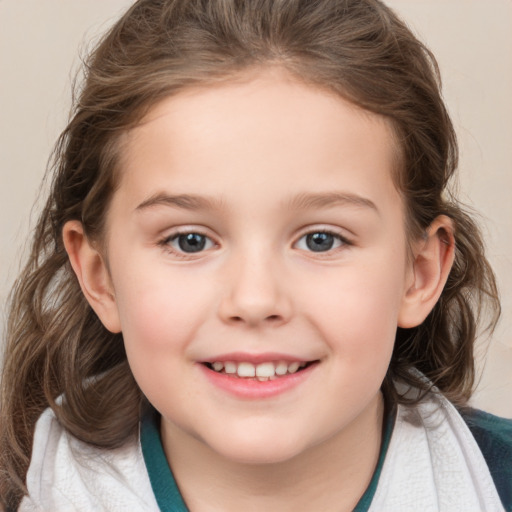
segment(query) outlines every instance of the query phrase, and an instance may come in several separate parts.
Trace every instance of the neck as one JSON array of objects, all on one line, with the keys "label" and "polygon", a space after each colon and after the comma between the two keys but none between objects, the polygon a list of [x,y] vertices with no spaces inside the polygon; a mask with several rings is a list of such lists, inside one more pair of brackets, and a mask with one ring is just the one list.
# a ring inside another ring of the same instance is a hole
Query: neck
[{"label": "neck", "polygon": [[200,441],[177,429],[162,435],[165,452],[180,490],[188,507],[193,512],[230,511],[304,511],[317,510],[338,512],[353,510],[369,484],[378,461],[381,443],[384,407],[381,393],[351,424],[330,438],[289,460],[271,464],[245,464],[225,459]]}]

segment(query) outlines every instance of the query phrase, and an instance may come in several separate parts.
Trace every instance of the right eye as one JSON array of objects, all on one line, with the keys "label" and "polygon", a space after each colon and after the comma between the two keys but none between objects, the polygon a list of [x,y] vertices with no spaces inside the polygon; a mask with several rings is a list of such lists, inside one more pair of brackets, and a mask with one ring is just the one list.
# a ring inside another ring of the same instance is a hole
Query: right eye
[{"label": "right eye", "polygon": [[296,244],[296,248],[306,251],[318,253],[323,253],[333,251],[346,245],[350,245],[350,242],[338,234],[332,232],[320,230],[322,231],[313,231],[302,236]]},{"label": "right eye", "polygon": [[186,233],[180,233],[172,235],[165,240],[165,245],[170,246],[175,251],[181,253],[197,253],[211,248],[214,246],[214,242],[207,236],[196,232],[190,232]]}]

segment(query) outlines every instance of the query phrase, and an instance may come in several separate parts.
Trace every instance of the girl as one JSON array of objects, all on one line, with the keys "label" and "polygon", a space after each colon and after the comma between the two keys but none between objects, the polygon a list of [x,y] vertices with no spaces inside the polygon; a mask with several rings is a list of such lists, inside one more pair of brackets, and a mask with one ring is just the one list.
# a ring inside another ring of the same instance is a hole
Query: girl
[{"label": "girl", "polygon": [[1,495],[6,510],[189,510],[193,511],[268,510],[404,510],[512,510],[512,423],[466,407],[474,383],[473,345],[479,314],[485,304],[493,311],[491,330],[500,311],[496,287],[476,225],[446,189],[457,165],[457,147],[452,125],[440,96],[436,60],[393,13],[377,0],[138,0],[105,37],[88,61],[86,79],[70,121],[57,146],[52,190],[37,227],[30,259],[13,292],[2,386]]}]

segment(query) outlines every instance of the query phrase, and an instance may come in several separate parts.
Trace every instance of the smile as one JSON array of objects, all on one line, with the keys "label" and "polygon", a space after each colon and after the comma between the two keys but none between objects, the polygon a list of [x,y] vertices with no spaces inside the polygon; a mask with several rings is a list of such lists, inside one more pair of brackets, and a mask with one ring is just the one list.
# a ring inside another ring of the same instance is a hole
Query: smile
[{"label": "smile", "polygon": [[208,382],[217,389],[243,400],[253,400],[270,399],[289,392],[307,382],[317,373],[316,369],[320,366],[321,360],[317,359],[306,360],[297,358],[293,356],[288,357],[284,354],[264,354],[252,355],[240,353],[232,353],[230,354],[214,356],[210,359],[199,362],[198,367]]},{"label": "smile", "polygon": [[308,362],[304,361],[300,362],[296,361],[291,362],[283,361],[271,361],[254,364],[250,362],[219,361],[215,361],[211,363],[204,363],[208,368],[218,373],[225,374],[235,378],[251,379],[261,381],[274,380],[284,376],[293,374],[305,368],[315,361]]}]

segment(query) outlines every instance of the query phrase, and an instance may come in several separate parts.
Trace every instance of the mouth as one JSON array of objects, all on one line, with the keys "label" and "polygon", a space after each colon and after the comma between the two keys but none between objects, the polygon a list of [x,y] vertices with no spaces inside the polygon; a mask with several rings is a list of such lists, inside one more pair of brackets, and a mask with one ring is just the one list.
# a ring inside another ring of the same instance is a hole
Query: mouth
[{"label": "mouth", "polygon": [[202,364],[212,371],[236,379],[250,380],[263,382],[276,380],[291,375],[302,372],[309,367],[319,362],[318,360],[310,361],[292,361],[279,360],[273,361],[262,362],[258,364],[254,364],[250,362],[222,361],[203,362]]}]

